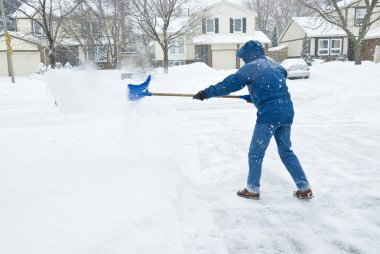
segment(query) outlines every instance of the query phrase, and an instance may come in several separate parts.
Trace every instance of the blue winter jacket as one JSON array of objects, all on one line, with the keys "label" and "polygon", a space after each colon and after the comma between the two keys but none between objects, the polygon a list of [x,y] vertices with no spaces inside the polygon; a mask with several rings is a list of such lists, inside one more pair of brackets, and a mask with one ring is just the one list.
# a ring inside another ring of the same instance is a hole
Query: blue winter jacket
[{"label": "blue winter jacket", "polygon": [[245,65],[234,74],[228,76],[223,81],[209,87],[205,91],[207,98],[227,95],[233,92],[240,90],[246,86],[248,87],[249,93],[252,100],[257,109],[257,123],[266,123],[275,125],[282,124],[292,124],[294,115],[293,106],[286,82],[287,72],[282,66],[265,57],[265,52],[259,41],[249,41],[235,54],[245,62]]}]

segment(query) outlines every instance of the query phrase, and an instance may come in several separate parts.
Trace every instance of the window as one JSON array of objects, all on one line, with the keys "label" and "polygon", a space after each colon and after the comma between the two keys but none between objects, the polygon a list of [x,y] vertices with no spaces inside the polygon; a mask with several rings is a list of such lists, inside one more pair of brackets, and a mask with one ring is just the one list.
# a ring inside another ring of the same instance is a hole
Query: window
[{"label": "window", "polygon": [[246,33],[247,31],[247,19],[245,18],[238,18],[236,19],[230,18],[230,33],[238,32],[242,33]]},{"label": "window", "polygon": [[170,41],[169,47],[169,54],[184,54],[185,52],[185,43],[184,38],[185,37],[181,36],[175,39]]},{"label": "window", "polygon": [[98,34],[100,31],[100,25],[98,20],[93,20],[89,21],[89,26],[91,34]]},{"label": "window", "polygon": [[207,19],[206,22],[206,32],[209,33],[215,33],[215,19]]},{"label": "window", "polygon": [[339,55],[341,54],[342,44],[342,39],[331,39],[330,55]]},{"label": "window", "polygon": [[320,39],[318,42],[318,55],[329,55],[329,48],[330,40],[328,39]]},{"label": "window", "polygon": [[182,36],[178,38],[179,45],[178,49],[178,53],[180,54],[184,54],[185,53],[184,50],[184,46],[185,48],[184,43],[184,37]]},{"label": "window", "polygon": [[234,19],[234,32],[242,32],[242,19]]},{"label": "window", "polygon": [[363,22],[364,18],[367,13],[367,9],[365,8],[356,8],[355,11],[355,26],[359,26],[363,24]]},{"label": "window", "polygon": [[95,58],[95,62],[101,63],[106,62],[107,62],[107,51],[106,47],[102,46],[97,46],[96,51]]},{"label": "window", "polygon": [[329,55],[334,56],[339,55],[342,53],[342,49],[343,39],[341,38],[325,38],[323,39],[319,39],[318,42],[318,55],[321,56],[327,56]]},{"label": "window", "polygon": [[33,31],[33,35],[38,36],[43,36],[44,34],[44,30],[40,23],[42,21],[38,21],[34,20],[32,22]]},{"label": "window", "polygon": [[169,44],[169,54],[175,54],[176,53],[175,40],[171,40]]},{"label": "window", "polygon": [[82,36],[87,37],[87,36],[96,35],[100,35],[100,22],[97,20],[89,20],[83,23],[82,24]]}]

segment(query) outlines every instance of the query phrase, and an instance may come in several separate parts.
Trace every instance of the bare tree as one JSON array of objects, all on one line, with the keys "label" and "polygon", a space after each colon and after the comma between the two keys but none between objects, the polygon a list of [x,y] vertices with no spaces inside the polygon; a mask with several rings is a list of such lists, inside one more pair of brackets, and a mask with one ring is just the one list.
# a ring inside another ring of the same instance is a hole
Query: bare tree
[{"label": "bare tree", "polygon": [[[164,60],[163,64],[165,73],[168,73],[168,55],[170,47],[178,47],[182,45],[172,43],[182,36],[186,36],[193,33],[194,29],[200,25],[204,16],[204,12],[200,10],[189,9],[191,0],[131,0],[132,21],[142,29],[151,39],[159,44],[164,54]],[[191,10],[192,15],[188,15]]]},{"label": "bare tree", "polygon": [[[86,61],[104,62],[109,67],[115,68],[119,67],[119,61],[122,49],[126,47],[126,19],[129,0],[86,0],[83,5],[79,6],[70,16],[70,18],[63,24],[64,28],[67,33],[79,43],[85,54]],[[106,63],[111,62],[111,67]]]},{"label": "bare tree", "polygon": [[[379,0],[364,0],[364,6],[359,6],[362,11],[362,16],[359,21],[355,20],[355,15],[351,16],[347,14],[347,9],[341,4],[339,0],[329,0],[330,5],[326,6],[326,2],[307,0],[300,0],[302,4],[309,8],[316,13],[321,17],[327,22],[333,24],[342,29],[343,29],[353,44],[354,47],[355,63],[357,65],[361,64],[362,60],[362,54],[361,56],[362,47],[362,43],[365,36],[369,30],[372,25],[380,20],[380,11]],[[355,32],[355,25],[359,26],[357,34]]]},{"label": "bare tree", "polygon": [[271,15],[278,29],[278,33],[282,33],[287,25],[293,17],[295,17],[306,16],[310,14],[310,10],[301,4],[299,0],[275,0],[275,2],[272,9],[272,13]]},{"label": "bare tree", "polygon": [[276,36],[282,33],[286,26],[293,17],[309,15],[312,12],[297,0],[244,0],[244,3],[247,8],[255,12],[257,15],[256,23],[257,29],[263,32],[270,37],[274,37],[272,33],[276,26]]},{"label": "bare tree", "polygon": [[97,10],[96,12],[98,17],[102,22],[103,27],[101,31],[104,36],[102,38],[101,44],[106,47],[107,51],[110,55],[112,67],[117,69],[119,61],[119,54],[120,56],[122,46],[125,45],[125,18],[126,2],[122,0],[96,0],[95,3]]},{"label": "bare tree", "polygon": [[90,8],[86,1],[77,7],[75,11],[71,13],[70,18],[63,23],[62,28],[65,31],[66,35],[76,41],[80,46],[83,51],[86,63],[95,59],[97,41],[101,40],[102,35],[101,32],[101,22],[99,21],[92,8]]},{"label": "bare tree", "polygon": [[265,34],[269,34],[273,27],[274,26],[270,24],[273,22],[272,11],[274,7],[275,0],[244,0],[244,4],[248,9],[252,10],[257,14],[256,25],[257,29],[265,33]]},{"label": "bare tree", "polygon": [[56,50],[59,45],[64,37],[62,33],[61,27],[64,21],[84,0],[78,0],[74,1],[66,0],[17,0],[22,3],[21,6],[13,6],[16,12],[24,14],[27,17],[33,22],[33,27],[36,28],[41,29],[44,37],[46,38],[49,50],[49,61],[52,68],[55,68],[56,62]]}]

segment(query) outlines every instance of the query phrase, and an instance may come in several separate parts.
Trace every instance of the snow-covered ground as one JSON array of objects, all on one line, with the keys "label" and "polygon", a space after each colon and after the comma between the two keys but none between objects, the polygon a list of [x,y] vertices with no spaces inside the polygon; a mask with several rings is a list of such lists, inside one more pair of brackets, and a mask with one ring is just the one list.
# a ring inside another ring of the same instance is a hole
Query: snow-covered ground
[{"label": "snow-covered ground", "polygon": [[[273,141],[268,149],[263,167],[262,186],[262,200],[255,201],[238,198],[235,191],[245,187],[247,171],[247,152],[255,121],[255,108],[242,100],[214,99],[202,102],[190,98],[150,97],[134,103],[126,101],[126,82],[121,82],[119,71],[54,71],[47,75],[24,78],[16,77],[17,85],[11,84],[8,78],[0,78],[0,254],[85,254],[108,253],[159,254],[290,253],[377,253],[380,248],[380,118],[380,65],[367,62],[360,66],[349,63],[334,62],[312,66],[310,79],[287,81],[294,101],[296,113],[292,136],[294,149],[310,179],[316,197],[310,201],[295,200],[291,194],[295,188],[278,155]],[[154,71],[150,90],[158,92],[195,92],[220,80],[233,71],[216,71],[200,64],[172,68],[168,76]],[[136,77],[131,83],[142,82],[144,77]]]}]

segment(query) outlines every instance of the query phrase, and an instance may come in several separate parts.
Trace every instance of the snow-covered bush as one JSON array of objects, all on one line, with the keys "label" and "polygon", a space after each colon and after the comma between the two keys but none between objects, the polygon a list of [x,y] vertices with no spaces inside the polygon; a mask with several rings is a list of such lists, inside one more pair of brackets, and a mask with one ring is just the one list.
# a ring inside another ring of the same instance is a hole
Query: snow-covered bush
[{"label": "snow-covered bush", "polygon": [[56,62],[55,68],[58,69],[62,69],[63,67],[62,63],[60,62]]},{"label": "snow-covered bush", "polygon": [[64,69],[71,69],[74,67],[69,63],[71,62],[67,62],[64,66]]},{"label": "snow-covered bush", "polygon": [[[51,66],[52,65],[45,66],[45,64],[41,63],[40,63],[36,69],[34,73],[39,75],[43,75],[45,74],[52,69]],[[66,69],[70,70],[75,68],[68,62],[64,65],[62,63],[58,62],[56,64],[56,69]]]},{"label": "snow-covered bush", "polygon": [[34,73],[37,74],[42,75],[46,73],[47,71],[47,67],[42,63],[40,63],[36,69]]},{"label": "snow-covered bush", "polygon": [[335,59],[338,61],[342,61],[343,62],[347,61],[347,56],[342,53]]}]

